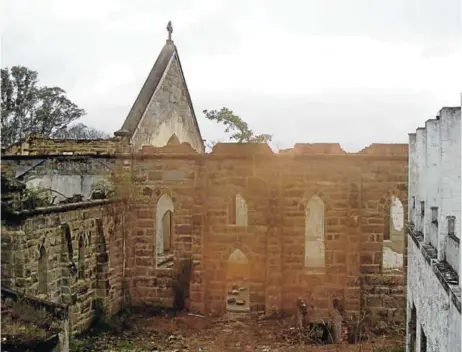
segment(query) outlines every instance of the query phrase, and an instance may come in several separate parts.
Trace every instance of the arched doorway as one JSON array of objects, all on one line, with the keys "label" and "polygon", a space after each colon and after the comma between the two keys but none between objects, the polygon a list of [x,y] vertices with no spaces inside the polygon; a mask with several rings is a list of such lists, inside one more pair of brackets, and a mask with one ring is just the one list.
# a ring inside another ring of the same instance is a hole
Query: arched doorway
[{"label": "arched doorway", "polygon": [[233,251],[228,260],[226,278],[226,287],[227,291],[226,300],[226,307],[228,312],[245,312],[250,310],[250,266],[246,255],[241,250],[237,249]]}]

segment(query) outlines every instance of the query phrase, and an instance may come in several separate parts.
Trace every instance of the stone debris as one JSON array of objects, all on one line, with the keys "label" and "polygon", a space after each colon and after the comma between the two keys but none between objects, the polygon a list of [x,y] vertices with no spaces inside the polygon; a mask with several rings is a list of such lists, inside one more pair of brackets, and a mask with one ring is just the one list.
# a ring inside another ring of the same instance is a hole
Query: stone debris
[{"label": "stone debris", "polygon": [[[264,352],[297,352],[310,350],[308,345],[321,345],[325,343],[323,339],[325,333],[321,327],[316,325],[302,329],[293,326],[293,317],[258,320],[256,315],[250,314],[245,323],[239,320],[229,319],[191,316],[186,313],[183,315],[174,317],[162,316],[154,317],[138,316],[131,327],[119,333],[100,333],[80,339],[80,348],[70,349],[85,352],[101,351],[152,352],[203,352],[222,351],[239,352],[243,351]],[[402,336],[397,336],[396,341],[403,341]],[[372,347],[364,350],[372,352]],[[205,320],[209,321],[207,325],[203,325]],[[362,349],[355,349],[351,351],[358,351]]]}]

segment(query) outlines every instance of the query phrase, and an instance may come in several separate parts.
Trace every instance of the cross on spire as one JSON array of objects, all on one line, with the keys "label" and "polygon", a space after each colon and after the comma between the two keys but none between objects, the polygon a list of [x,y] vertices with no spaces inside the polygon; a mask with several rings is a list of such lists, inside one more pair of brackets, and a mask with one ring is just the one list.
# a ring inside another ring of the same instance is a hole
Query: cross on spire
[{"label": "cross on spire", "polygon": [[171,36],[172,36],[173,29],[171,21],[169,21],[167,26],[166,28],[168,32],[168,41],[171,42],[172,40]]}]

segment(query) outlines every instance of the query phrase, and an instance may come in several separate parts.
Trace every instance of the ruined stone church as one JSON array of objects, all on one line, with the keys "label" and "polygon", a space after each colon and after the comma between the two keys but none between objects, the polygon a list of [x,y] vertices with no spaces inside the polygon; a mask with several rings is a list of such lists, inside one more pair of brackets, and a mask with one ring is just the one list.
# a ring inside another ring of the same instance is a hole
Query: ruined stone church
[{"label": "ruined stone church", "polygon": [[[306,319],[310,321],[328,321],[337,326],[349,326],[351,334],[359,316],[365,315],[372,326],[383,319],[404,324],[406,247],[404,224],[407,218],[408,146],[404,144],[373,144],[356,153],[347,153],[337,144],[299,144],[275,155],[266,144],[217,144],[211,153],[206,153],[176,46],[171,38],[171,28],[169,36],[120,130],[109,140],[52,140],[34,136],[2,155],[2,172],[13,180],[2,194],[2,286],[67,307],[72,331],[81,332],[89,326],[99,301],[110,315],[127,306],[155,305],[184,308],[203,314],[223,315],[229,312],[246,314],[262,310],[267,314],[297,311],[297,302],[304,302],[308,308]],[[34,206],[24,202],[24,188],[48,189],[48,205]]]}]

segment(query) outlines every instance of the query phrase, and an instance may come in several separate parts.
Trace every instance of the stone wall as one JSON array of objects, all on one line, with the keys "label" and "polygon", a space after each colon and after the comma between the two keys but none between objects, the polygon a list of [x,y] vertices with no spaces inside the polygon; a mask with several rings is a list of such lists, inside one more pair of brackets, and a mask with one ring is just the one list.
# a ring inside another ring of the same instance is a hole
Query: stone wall
[{"label": "stone wall", "polygon": [[[364,311],[372,320],[386,319],[399,320],[404,311],[403,291],[404,287],[405,242],[395,230],[407,217],[406,206],[397,212],[393,207],[396,202],[407,205],[407,150],[405,145],[373,145],[356,154],[345,153],[338,145],[299,145],[278,155],[273,154],[266,144],[218,144],[211,154],[199,154],[187,144],[172,144],[161,148],[145,147],[137,154],[117,154],[112,167],[112,178],[117,194],[128,206],[83,203],[71,205],[73,210],[60,207],[43,215],[31,213],[17,226],[9,225],[1,244],[6,248],[2,278],[5,284],[33,295],[41,295],[43,290],[38,270],[49,272],[46,279],[46,293],[50,299],[70,304],[71,323],[75,332],[87,327],[92,315],[94,298],[103,298],[110,311],[116,311],[122,303],[122,282],[126,283],[126,305],[160,304],[170,306],[178,305],[179,290],[191,311],[219,315],[232,311],[264,310],[268,313],[282,311],[294,313],[298,299],[305,301],[310,308],[309,321],[327,320],[335,300],[347,319]],[[179,274],[181,259],[192,259],[194,266],[190,282],[181,288]],[[401,259],[391,270],[382,253],[391,250]],[[103,228],[104,236],[97,236]],[[44,256],[50,260],[39,260]]]},{"label": "stone wall", "polygon": [[55,204],[76,194],[82,195],[84,199],[90,199],[92,195],[93,187],[99,183],[104,182],[109,186],[112,182],[112,171],[114,167],[114,158],[104,156],[100,157],[92,156],[47,156],[45,155],[41,158],[32,158],[28,156],[21,157],[17,156],[4,156],[2,159],[2,171],[8,170],[9,175],[26,184],[27,188],[44,189],[48,189],[44,194],[48,195],[50,200],[53,199]]},{"label": "stone wall", "polygon": [[73,332],[82,331],[88,327],[93,317],[95,305],[95,299],[100,298],[109,313],[116,313],[123,306],[123,263],[124,219],[125,210],[123,204],[106,201],[95,201],[77,204],[71,204],[30,211],[26,215],[19,213],[15,218],[12,214],[6,218],[2,227],[1,243],[2,247],[2,286],[30,296],[35,296],[53,302],[69,305],[70,324]]},{"label": "stone wall", "polygon": [[41,135],[31,135],[25,142],[16,144],[10,147],[1,154],[10,155],[111,155],[117,152],[128,151],[128,142],[124,139],[119,137],[108,139],[83,139],[79,140],[71,139],[52,139],[40,136]]},{"label": "stone wall", "polygon": [[[402,267],[390,272],[383,268],[384,231],[393,217],[391,210],[393,199],[399,199],[403,206],[400,220],[407,220],[407,146],[374,145],[357,154],[348,154],[332,145],[298,145],[293,149],[275,156],[266,145],[220,144],[209,155],[200,155],[182,146],[171,146],[163,148],[146,148],[131,161],[132,182],[124,188],[131,188],[131,231],[127,261],[133,303],[161,302],[172,305],[172,293],[175,282],[175,266],[159,266],[156,261],[168,262],[156,252],[158,242],[156,219],[163,215],[166,207],[157,208],[158,201],[166,194],[172,203],[172,228],[173,258],[192,257],[195,265],[190,288],[190,308],[200,312],[220,315],[226,313],[230,288],[236,284],[242,288],[251,310],[295,312],[297,298],[301,298],[314,308],[312,320],[327,318],[334,299],[340,301],[347,313],[358,314],[362,309],[377,319],[383,319],[384,314],[392,319],[403,322],[405,274],[405,239],[401,239]],[[236,251],[244,256],[241,279],[241,283],[229,282],[229,270],[234,272]],[[248,222],[236,222],[236,212],[242,214],[246,208]],[[387,298],[376,296],[383,294],[386,289]]]}]

